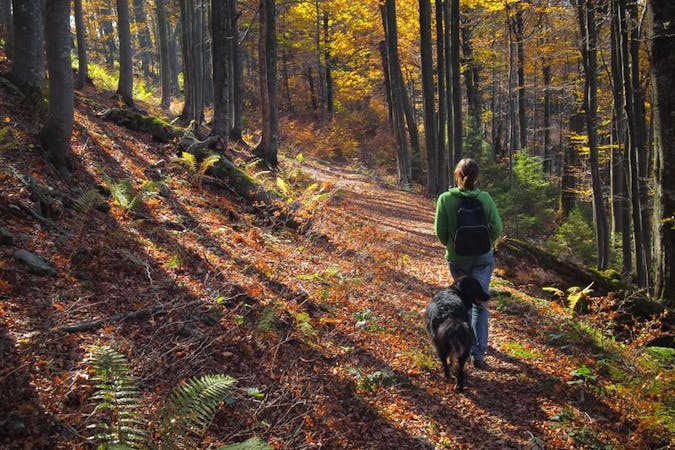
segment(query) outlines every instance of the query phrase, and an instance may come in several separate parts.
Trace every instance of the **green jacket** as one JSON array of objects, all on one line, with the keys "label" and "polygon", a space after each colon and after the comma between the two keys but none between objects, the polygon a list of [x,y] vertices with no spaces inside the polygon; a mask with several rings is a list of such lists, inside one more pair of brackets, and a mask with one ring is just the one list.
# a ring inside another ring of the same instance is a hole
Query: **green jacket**
[{"label": "green jacket", "polygon": [[482,202],[489,228],[490,236],[493,242],[500,236],[503,230],[503,226],[502,221],[495,204],[489,193],[479,189],[463,191],[458,188],[454,187],[440,195],[437,200],[435,220],[435,231],[438,238],[446,247],[445,258],[449,261],[453,261],[472,258],[469,256],[462,256],[454,254],[454,242],[452,238],[456,232],[457,210],[461,197],[476,197]]}]

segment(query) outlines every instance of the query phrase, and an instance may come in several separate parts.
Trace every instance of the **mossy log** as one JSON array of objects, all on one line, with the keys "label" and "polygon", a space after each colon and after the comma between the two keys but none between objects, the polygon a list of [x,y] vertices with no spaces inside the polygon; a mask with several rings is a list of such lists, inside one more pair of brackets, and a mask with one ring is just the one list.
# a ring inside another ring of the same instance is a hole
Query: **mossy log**
[{"label": "mossy log", "polygon": [[504,267],[508,270],[519,270],[528,271],[529,267],[522,267],[530,263],[532,267],[540,268],[554,273],[569,285],[563,287],[578,286],[586,286],[593,282],[593,289],[598,294],[603,294],[625,288],[619,277],[606,275],[598,271],[584,267],[557,257],[551,253],[533,244],[521,240],[510,238],[503,238],[497,246],[497,256],[499,265]]},{"label": "mossy log", "polygon": [[286,205],[284,199],[276,192],[267,190],[259,183],[242,170],[223,153],[224,141],[220,136],[210,136],[202,142],[196,139],[192,133],[186,132],[179,141],[179,151],[185,151],[192,154],[200,161],[214,150],[221,158],[205,172],[210,178],[204,178],[205,182],[222,186],[222,180],[228,189],[240,196],[250,204],[255,206],[269,217],[273,217],[275,221],[294,229],[300,229],[309,225],[303,221],[298,220],[293,214],[293,205]]},{"label": "mossy log", "polygon": [[161,142],[166,142],[174,138],[179,138],[183,136],[184,132],[183,128],[175,126],[159,118],[147,115],[135,110],[124,108],[110,108],[99,115],[105,120],[109,120],[130,129],[149,133],[157,140]]}]

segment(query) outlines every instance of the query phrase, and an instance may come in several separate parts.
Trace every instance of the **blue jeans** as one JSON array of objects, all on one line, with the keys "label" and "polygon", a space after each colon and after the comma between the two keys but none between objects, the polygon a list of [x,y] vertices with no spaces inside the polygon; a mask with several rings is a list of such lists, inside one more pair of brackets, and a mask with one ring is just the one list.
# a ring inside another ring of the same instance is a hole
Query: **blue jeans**
[{"label": "blue jeans", "polygon": [[[485,293],[489,293],[489,286],[495,264],[493,253],[485,253],[487,254],[478,255],[469,259],[449,262],[449,269],[454,280],[462,276],[470,276],[478,280]],[[488,342],[488,322],[489,316],[487,306],[487,302],[482,302],[480,306],[474,305],[471,312],[471,325],[477,340],[471,350],[471,355],[474,360],[482,360],[487,350]]]}]

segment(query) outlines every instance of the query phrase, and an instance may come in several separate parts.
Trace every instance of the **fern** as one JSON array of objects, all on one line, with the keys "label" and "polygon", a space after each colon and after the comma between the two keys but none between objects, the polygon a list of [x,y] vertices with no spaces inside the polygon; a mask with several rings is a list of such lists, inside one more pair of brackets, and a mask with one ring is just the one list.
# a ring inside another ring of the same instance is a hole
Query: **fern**
[{"label": "fern", "polygon": [[132,180],[128,178],[116,181],[112,179],[106,174],[102,173],[105,185],[110,192],[110,194],[116,204],[123,208],[127,212],[132,210],[146,198],[154,194],[163,183],[155,181],[144,181],[138,190],[134,189]]},{"label": "fern", "polygon": [[163,412],[160,433],[162,437],[162,447],[171,449],[176,448],[195,448],[190,436],[201,436],[217,411],[223,401],[231,403],[229,392],[237,380],[231,377],[223,375],[207,375],[199,378],[187,380],[184,385],[175,389],[170,398],[170,402]]},{"label": "fern", "polygon": [[106,346],[94,346],[91,351],[91,363],[94,374],[92,380],[96,383],[95,392],[91,399],[97,401],[95,411],[108,418],[108,423],[102,422],[96,425],[97,430],[96,439],[101,442],[101,448],[143,448],[147,443],[147,433],[143,430],[144,424],[140,412],[140,395],[134,379],[126,366],[127,360],[123,355]]},{"label": "fern", "polygon": [[92,189],[83,193],[78,199],[74,201],[74,206],[76,210],[84,214],[103,203],[104,203],[104,199],[102,195],[96,189]]},{"label": "fern", "polygon": [[220,156],[216,154],[211,154],[202,160],[199,167],[198,173],[201,177],[202,176],[206,173],[206,171],[214,165],[220,160]]},{"label": "fern", "polygon": [[199,164],[195,155],[187,152],[182,152],[181,157],[175,158],[175,161],[186,168],[191,174],[191,179],[198,184],[200,184],[202,179],[209,168],[213,167],[220,159],[220,156],[216,154],[207,155]]},{"label": "fern", "polygon": [[[94,395],[90,398],[97,403],[94,411],[107,419],[95,425],[97,432],[95,440],[99,442],[98,449],[136,449],[153,447],[148,438],[149,433],[145,429],[147,422],[143,420],[141,413],[140,394],[127,366],[128,362],[124,356],[107,346],[94,346],[91,350],[92,379],[96,385]],[[207,375],[188,380],[172,392],[168,405],[164,407],[159,431],[162,438],[161,448],[174,449],[183,448],[190,449],[196,447],[193,437],[201,436],[220,406],[222,402],[233,404],[229,392],[237,380],[226,375]]]}]

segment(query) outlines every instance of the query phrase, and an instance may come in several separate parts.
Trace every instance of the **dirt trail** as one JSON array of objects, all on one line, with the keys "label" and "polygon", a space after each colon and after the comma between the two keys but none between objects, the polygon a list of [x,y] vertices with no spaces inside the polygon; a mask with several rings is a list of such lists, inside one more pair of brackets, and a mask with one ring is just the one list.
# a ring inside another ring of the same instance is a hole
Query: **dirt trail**
[{"label": "dirt trail", "polygon": [[[372,244],[386,251],[400,252],[406,262],[397,276],[416,281],[399,284],[408,292],[398,296],[394,289],[381,294],[397,298],[389,307],[407,309],[411,314],[391,314],[384,322],[399,323],[404,344],[414,356],[402,359],[400,351],[392,355],[389,364],[394,367],[401,364],[409,377],[396,388],[367,397],[371,406],[386,416],[394,428],[416,439],[419,447],[408,442],[399,444],[410,448],[578,448],[600,444],[624,444],[625,437],[620,435],[619,411],[592,393],[592,386],[566,382],[574,379],[569,374],[589,360],[588,347],[572,344],[560,347],[554,340],[566,331],[565,320],[544,304],[521,293],[517,287],[496,275],[492,286],[512,293],[513,297],[502,297],[492,301],[490,321],[490,344],[487,359],[492,371],[479,371],[471,367],[467,369],[468,387],[463,395],[453,392],[442,376],[439,364],[433,359],[427,337],[423,330],[420,313],[431,295],[450,281],[441,246],[433,232],[433,200],[379,183],[375,183],[364,175],[335,168],[315,167],[310,170],[318,179],[331,181],[344,193],[338,205],[354,220],[374,224]],[[391,344],[386,335],[376,345],[384,349]],[[389,444],[373,443],[372,448],[395,448]],[[341,230],[337,226],[332,232],[339,235]]]}]

